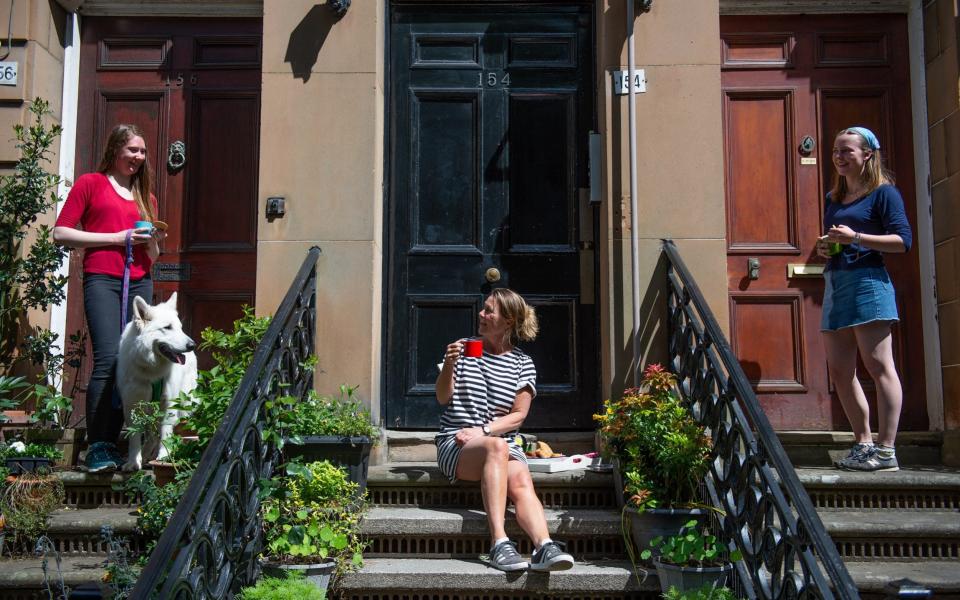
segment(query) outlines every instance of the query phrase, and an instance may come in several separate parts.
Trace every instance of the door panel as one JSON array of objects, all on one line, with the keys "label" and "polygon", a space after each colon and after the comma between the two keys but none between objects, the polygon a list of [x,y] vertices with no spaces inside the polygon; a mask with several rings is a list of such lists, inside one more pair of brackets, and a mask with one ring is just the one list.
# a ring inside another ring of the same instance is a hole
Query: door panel
[{"label": "door panel", "polygon": [[[443,348],[452,340],[475,334],[482,300],[495,287],[512,287],[537,308],[541,325],[540,338],[521,347],[533,357],[539,372],[539,395],[524,427],[589,430],[597,401],[595,306],[581,298],[580,222],[592,223],[592,210],[579,203],[578,187],[586,187],[587,134],[592,124],[592,43],[591,8],[584,2],[531,7],[507,6],[394,5],[391,22],[391,187],[388,208],[390,232],[385,407],[389,427],[435,429],[440,411],[433,392]],[[593,289],[592,269],[585,269],[585,288]],[[487,281],[490,268],[498,269],[500,280]]]},{"label": "door panel", "polygon": [[[254,303],[259,119],[261,21],[252,19],[166,19],[88,18],[83,21],[76,175],[95,170],[109,131],[118,123],[134,123],[143,129],[154,174],[154,191],[159,204],[158,218],[170,224],[169,237],[162,243],[162,253],[153,270],[155,300],[163,300],[176,290],[185,329],[198,341],[203,327],[227,328],[241,313],[241,305]],[[75,292],[69,296],[67,332],[85,329],[82,293]],[[167,167],[168,147],[177,140],[185,142],[187,162],[181,170]],[[80,261],[71,260],[71,290],[82,290]],[[73,374],[85,387],[92,361],[88,360],[81,373]],[[201,367],[210,366],[209,356],[199,354]],[[84,402],[76,399],[77,415],[83,414]]]},{"label": "door panel", "polygon": [[[721,17],[723,95],[728,229],[728,277],[730,296],[732,345],[774,426],[781,429],[843,429],[849,427],[828,376],[819,329],[823,289],[822,277],[789,277],[790,265],[823,264],[814,251],[815,240],[823,230],[823,203],[833,177],[831,153],[834,134],[844,126],[863,125],[877,132],[887,165],[895,172],[911,225],[916,229],[911,119],[907,55],[891,49],[907,47],[906,18],[894,15],[855,16]],[[915,290],[919,289],[918,252],[905,255],[887,255],[887,265],[896,287],[901,322],[893,327],[895,360],[905,389],[901,429],[927,429],[921,311]],[[861,363],[858,374],[872,404],[875,400],[873,383]],[[748,277],[748,259],[759,259],[759,278]],[[809,153],[799,147],[807,135],[815,144]]]}]

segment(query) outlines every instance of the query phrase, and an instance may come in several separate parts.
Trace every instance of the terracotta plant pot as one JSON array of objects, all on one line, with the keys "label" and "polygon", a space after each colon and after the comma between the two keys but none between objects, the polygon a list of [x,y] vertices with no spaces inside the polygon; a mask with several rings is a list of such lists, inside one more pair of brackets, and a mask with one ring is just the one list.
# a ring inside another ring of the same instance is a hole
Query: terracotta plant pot
[{"label": "terracotta plant pot", "polygon": [[159,488],[174,481],[176,473],[173,463],[153,460],[147,463],[152,467],[156,484]]}]

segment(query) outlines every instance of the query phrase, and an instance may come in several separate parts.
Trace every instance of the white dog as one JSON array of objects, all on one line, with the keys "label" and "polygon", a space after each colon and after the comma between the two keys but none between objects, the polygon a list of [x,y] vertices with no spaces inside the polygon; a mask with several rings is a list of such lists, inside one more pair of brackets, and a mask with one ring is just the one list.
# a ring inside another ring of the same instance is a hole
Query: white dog
[{"label": "white dog", "polygon": [[149,458],[155,451],[157,459],[164,459],[168,453],[164,441],[172,436],[174,427],[180,417],[179,412],[169,407],[170,400],[177,398],[181,392],[191,393],[197,384],[197,364],[194,352],[196,345],[183,331],[176,307],[177,294],[173,293],[166,302],[151,306],[139,297],[134,297],[132,318],[123,331],[119,347],[117,367],[117,385],[123,404],[125,424],[130,425],[132,411],[142,402],[150,402],[153,397],[153,383],[162,380],[160,400],[164,415],[159,430],[159,437],[142,440],[140,434],[130,434],[128,460],[122,467],[123,471],[135,471],[141,469],[145,454]]}]

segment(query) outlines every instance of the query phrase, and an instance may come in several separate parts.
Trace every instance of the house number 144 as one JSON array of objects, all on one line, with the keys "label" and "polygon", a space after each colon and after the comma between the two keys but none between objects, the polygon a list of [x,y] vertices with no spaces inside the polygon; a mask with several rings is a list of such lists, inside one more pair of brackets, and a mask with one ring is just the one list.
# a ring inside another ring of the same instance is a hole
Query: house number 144
[{"label": "house number 144", "polygon": [[479,83],[480,87],[487,86],[485,87],[510,86],[510,78],[509,73],[504,73],[500,78],[496,72],[479,72]]}]

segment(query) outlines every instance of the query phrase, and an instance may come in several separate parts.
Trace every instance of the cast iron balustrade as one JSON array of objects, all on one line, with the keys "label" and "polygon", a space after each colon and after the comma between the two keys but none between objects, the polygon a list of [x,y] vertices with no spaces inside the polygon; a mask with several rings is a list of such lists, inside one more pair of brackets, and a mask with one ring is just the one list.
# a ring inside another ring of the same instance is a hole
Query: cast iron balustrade
[{"label": "cast iron balustrade", "polygon": [[671,240],[665,240],[663,248],[667,259],[670,369],[677,374],[682,394],[698,421],[708,428],[713,440],[714,459],[705,481],[708,502],[722,511],[719,521],[721,539],[742,552],[743,560],[736,565],[740,585],[749,596],[765,599],[784,598],[859,598],[859,593],[773,429],[707,303]]},{"label": "cast iron balustrade", "polygon": [[256,581],[260,570],[258,558],[263,546],[259,480],[270,478],[280,459],[279,450],[270,439],[264,440],[262,432],[277,408],[268,408],[268,404],[283,396],[304,397],[312,387],[313,371],[301,366],[314,351],[316,318],[316,264],[321,249],[312,247],[267,330],[213,438],[204,453],[186,491],[158,542],[130,597],[135,599],[160,598],[170,600],[233,598],[240,588]]}]

